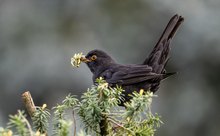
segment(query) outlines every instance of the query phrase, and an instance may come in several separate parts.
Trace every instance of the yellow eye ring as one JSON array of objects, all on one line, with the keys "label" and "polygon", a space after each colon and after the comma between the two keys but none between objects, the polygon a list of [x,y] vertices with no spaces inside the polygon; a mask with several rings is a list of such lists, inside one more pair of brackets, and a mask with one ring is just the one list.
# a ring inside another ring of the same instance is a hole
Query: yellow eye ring
[{"label": "yellow eye ring", "polygon": [[91,58],[92,61],[96,60],[97,58],[96,54],[95,56],[94,54]]}]

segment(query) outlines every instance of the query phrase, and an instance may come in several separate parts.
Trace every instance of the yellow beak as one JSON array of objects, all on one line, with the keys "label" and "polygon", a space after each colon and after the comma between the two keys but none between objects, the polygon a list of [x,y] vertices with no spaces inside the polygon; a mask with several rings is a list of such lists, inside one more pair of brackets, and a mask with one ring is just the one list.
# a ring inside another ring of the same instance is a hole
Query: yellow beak
[{"label": "yellow beak", "polygon": [[83,62],[86,63],[91,62],[91,60],[86,58],[84,57],[86,56],[83,56],[79,59]]}]

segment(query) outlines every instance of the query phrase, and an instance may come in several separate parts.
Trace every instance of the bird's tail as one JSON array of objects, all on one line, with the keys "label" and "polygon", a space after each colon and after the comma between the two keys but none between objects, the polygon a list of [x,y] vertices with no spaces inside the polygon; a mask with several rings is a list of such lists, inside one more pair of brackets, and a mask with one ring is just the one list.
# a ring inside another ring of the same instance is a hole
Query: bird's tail
[{"label": "bird's tail", "polygon": [[[170,20],[161,36],[159,40],[155,46],[153,50],[148,57],[144,62],[144,63],[142,64],[151,66],[153,70],[153,72],[160,74],[162,73],[166,75],[164,67],[168,61],[168,56],[170,49],[170,43],[180,25],[184,20],[184,18],[178,15],[174,15]],[[173,74],[169,74],[167,75],[171,75]]]}]

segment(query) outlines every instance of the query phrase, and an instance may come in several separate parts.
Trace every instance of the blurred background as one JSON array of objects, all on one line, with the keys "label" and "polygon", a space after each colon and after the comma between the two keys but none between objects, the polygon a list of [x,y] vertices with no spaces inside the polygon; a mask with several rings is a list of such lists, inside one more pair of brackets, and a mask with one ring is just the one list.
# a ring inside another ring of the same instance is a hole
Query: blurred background
[{"label": "blurred background", "polygon": [[170,72],[177,71],[178,75],[171,77],[162,83],[160,90],[155,94],[159,96],[153,100],[152,111],[160,114],[164,123],[156,134],[158,136],[219,136],[220,134],[220,66],[220,20],[219,16],[220,10],[220,0],[187,0],[183,1],[167,0],[155,0],[151,1],[145,0],[61,0],[0,0],[0,126],[4,127],[6,122],[8,122],[8,114],[15,114],[18,109],[24,109],[21,99],[21,94],[25,91],[29,89],[37,106],[47,102],[49,108],[53,107],[56,103],[61,101],[69,93],[79,95],[92,85],[92,75],[84,63],[79,69],[73,69],[70,63],[70,59],[74,53],[83,52],[84,54],[93,49],[101,49],[112,55],[117,62],[126,64],[133,63],[140,63],[145,59],[156,43],[169,20],[176,13],[181,14],[186,19],[182,26],[181,26],[172,43],[171,59],[167,67]]}]

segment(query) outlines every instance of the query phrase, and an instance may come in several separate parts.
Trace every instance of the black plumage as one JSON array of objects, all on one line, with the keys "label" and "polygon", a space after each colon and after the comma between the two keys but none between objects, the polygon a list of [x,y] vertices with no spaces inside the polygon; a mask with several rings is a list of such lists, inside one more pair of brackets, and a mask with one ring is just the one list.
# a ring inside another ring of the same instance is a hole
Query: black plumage
[{"label": "black plumage", "polygon": [[183,17],[178,15],[174,15],[170,20],[159,40],[148,57],[144,60],[143,64],[134,64],[124,65],[116,63],[108,54],[103,51],[99,50],[93,50],[88,53],[83,60],[86,63],[93,74],[93,81],[95,82],[96,78],[103,77],[111,86],[120,85],[125,91],[125,101],[130,100],[128,95],[134,91],[139,91],[140,89],[149,90],[155,93],[158,89],[161,81],[169,76],[175,73],[168,73],[165,71],[165,67],[168,61],[168,57],[170,50],[170,44],[173,37],[178,28],[183,21]]}]

